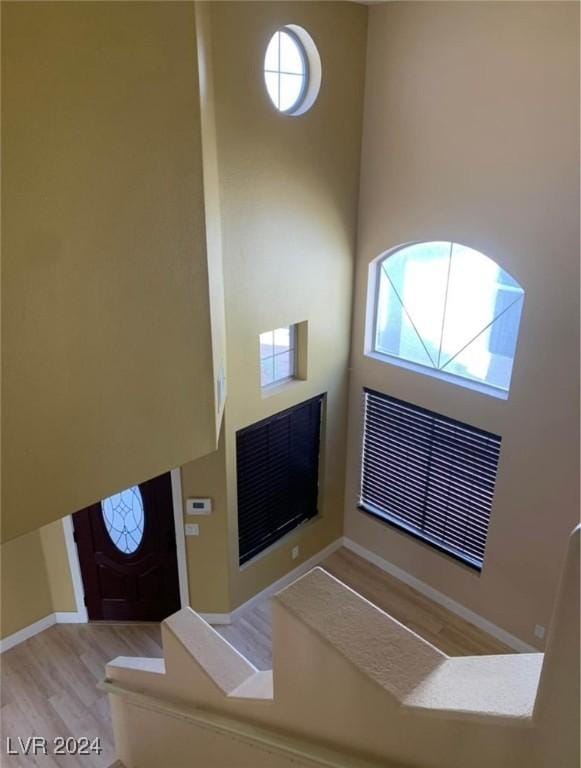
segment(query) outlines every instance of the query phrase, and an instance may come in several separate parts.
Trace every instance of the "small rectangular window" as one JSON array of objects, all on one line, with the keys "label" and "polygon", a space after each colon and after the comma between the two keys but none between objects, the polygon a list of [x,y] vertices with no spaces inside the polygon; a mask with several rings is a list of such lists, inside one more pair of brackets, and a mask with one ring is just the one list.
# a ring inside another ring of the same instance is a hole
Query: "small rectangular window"
[{"label": "small rectangular window", "polygon": [[296,373],[296,345],[297,334],[295,325],[292,325],[261,333],[259,338],[260,354],[261,386],[266,387],[294,378]]},{"label": "small rectangular window", "polygon": [[500,452],[501,438],[491,433],[366,388],[364,392],[364,428],[361,485],[359,505],[363,510],[416,537],[478,570],[482,569]]},{"label": "small rectangular window", "polygon": [[294,528],[317,515],[319,450],[323,396],[321,395],[236,432],[239,544],[239,561],[241,565],[268,547]]}]

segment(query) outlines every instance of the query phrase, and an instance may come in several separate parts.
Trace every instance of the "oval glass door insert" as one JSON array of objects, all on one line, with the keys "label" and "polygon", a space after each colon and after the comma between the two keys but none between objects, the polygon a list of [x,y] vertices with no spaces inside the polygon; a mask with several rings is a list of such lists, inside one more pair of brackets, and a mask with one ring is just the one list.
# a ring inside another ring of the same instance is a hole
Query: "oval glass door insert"
[{"label": "oval glass door insert", "polygon": [[105,526],[108,534],[116,548],[124,554],[132,554],[137,550],[143,538],[144,530],[144,507],[141,492],[138,486],[134,486],[126,490],[111,496],[101,502],[102,513]]}]

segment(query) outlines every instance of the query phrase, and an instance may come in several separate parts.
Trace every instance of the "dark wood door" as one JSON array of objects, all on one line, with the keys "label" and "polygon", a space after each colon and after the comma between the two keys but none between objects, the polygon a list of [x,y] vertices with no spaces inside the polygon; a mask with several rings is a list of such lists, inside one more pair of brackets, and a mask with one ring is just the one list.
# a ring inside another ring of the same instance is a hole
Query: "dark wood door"
[{"label": "dark wood door", "polygon": [[160,621],[180,608],[179,586],[170,474],[166,473],[73,514],[74,528],[85,592],[85,598],[89,619],[102,620]]}]

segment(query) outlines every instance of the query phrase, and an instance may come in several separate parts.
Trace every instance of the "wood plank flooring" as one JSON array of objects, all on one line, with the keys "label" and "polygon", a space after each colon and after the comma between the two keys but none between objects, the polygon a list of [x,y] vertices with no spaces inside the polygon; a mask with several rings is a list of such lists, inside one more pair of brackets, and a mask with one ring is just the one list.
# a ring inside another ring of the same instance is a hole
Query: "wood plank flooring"
[{"label": "wood plank flooring", "polygon": [[[462,656],[513,653],[512,649],[449,611],[345,548],[341,548],[321,564],[327,571],[450,656]],[[270,669],[272,662],[271,652],[270,607],[267,600],[246,611],[232,625],[216,626],[217,631],[242,653],[259,669]]]},{"label": "wood plank flooring", "polygon": [[[162,657],[160,626],[152,624],[114,624],[92,623],[85,625],[57,625],[0,656],[2,752],[0,762],[3,767],[36,766],[75,768],[107,768],[115,762],[112,730],[107,698],[95,685],[103,676],[105,664],[117,655]],[[449,655],[471,655],[512,652],[507,647],[347,550],[341,549],[325,560],[323,566],[331,573]],[[259,669],[269,669],[271,665],[271,629],[269,604],[265,601],[244,612],[233,624],[215,628]],[[4,753],[7,736],[16,737],[41,736],[50,740],[56,736],[100,736],[103,753],[99,756],[8,756]]]},{"label": "wood plank flooring", "polygon": [[0,657],[2,746],[4,752],[7,737],[43,736],[51,742],[55,736],[100,737],[103,750],[100,756],[8,756],[2,753],[1,766],[65,766],[69,768],[105,768],[116,761],[107,696],[96,688],[96,683],[103,678],[105,664],[117,655],[162,656],[160,625],[106,625],[97,624],[75,625],[55,625],[24,643],[6,652]]}]

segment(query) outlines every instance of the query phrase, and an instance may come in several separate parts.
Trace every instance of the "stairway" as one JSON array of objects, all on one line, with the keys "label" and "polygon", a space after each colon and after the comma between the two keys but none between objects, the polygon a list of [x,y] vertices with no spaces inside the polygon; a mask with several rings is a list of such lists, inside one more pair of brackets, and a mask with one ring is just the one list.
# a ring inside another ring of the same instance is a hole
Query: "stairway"
[{"label": "stairway", "polygon": [[578,724],[579,528],[572,534],[556,612],[545,654],[519,654],[450,658],[319,567],[314,569],[273,598],[273,670],[259,671],[190,608],[170,616],[162,625],[164,659],[120,657],[109,663],[102,688],[109,692],[117,753],[127,768],[155,768],[163,763],[175,768],[189,768],[194,760],[206,768],[310,768],[314,766],[329,768],[489,768],[578,768]]}]

